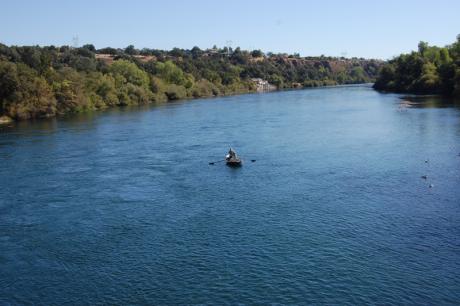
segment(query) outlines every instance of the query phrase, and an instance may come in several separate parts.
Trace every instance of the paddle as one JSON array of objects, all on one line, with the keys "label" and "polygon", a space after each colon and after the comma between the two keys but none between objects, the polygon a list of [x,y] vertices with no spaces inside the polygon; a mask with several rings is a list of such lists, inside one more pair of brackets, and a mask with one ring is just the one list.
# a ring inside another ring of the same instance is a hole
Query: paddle
[{"label": "paddle", "polygon": [[[209,165],[215,165],[213,164],[218,163],[226,160],[218,160],[220,161],[210,162],[209,161]],[[251,159],[251,162],[256,162],[256,160],[255,159]]]},{"label": "paddle", "polygon": [[224,161],[225,161],[225,159],[223,160],[221,160],[213,162],[209,162],[209,165],[215,165],[213,164],[218,163]]}]

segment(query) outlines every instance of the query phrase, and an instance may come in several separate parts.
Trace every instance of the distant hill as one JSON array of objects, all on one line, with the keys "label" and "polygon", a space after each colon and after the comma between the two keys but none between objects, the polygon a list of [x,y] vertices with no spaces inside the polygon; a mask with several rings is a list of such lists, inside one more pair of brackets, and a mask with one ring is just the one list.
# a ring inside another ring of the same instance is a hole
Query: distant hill
[{"label": "distant hill", "polygon": [[[105,48],[97,50],[93,45],[86,45],[79,48],[47,46],[8,46],[0,44],[0,115],[16,119],[40,118],[117,106],[165,102],[178,99],[206,97],[252,92],[262,88],[297,88],[330,85],[373,82],[383,62],[378,60],[353,59],[329,57],[301,57],[297,55],[263,53],[259,50],[245,51],[240,49],[216,48],[202,50],[196,47],[189,50],[176,48],[169,51],[150,49],[139,50],[130,45],[126,49]],[[260,88],[258,83],[268,84]]]}]

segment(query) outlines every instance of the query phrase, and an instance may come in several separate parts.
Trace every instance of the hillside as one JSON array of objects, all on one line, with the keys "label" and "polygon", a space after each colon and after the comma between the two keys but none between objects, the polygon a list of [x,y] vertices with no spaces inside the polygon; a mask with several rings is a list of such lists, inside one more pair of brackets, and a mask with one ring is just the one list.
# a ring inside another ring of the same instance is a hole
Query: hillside
[{"label": "hillside", "polygon": [[[157,103],[180,99],[206,97],[253,92],[265,88],[276,89],[373,82],[382,63],[378,60],[354,59],[326,57],[302,57],[295,55],[263,53],[259,50],[247,51],[239,49],[215,48],[204,50],[195,47],[190,50],[176,49],[169,51],[150,49],[137,50],[132,45],[124,49],[105,48],[97,50],[92,44],[77,48],[48,46],[44,47],[32,46],[8,46],[0,44],[0,116],[6,116],[18,120],[47,117],[117,106]],[[267,87],[258,87],[258,82],[267,83]]]}]

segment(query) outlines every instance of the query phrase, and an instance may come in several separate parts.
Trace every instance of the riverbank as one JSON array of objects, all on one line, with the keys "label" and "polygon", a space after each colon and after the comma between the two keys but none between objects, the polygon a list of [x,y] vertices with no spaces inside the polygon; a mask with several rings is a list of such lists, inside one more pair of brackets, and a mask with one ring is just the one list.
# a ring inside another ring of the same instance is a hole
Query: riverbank
[{"label": "riverbank", "polygon": [[2,125],[9,124],[13,122],[13,119],[7,116],[0,116],[0,125]]},{"label": "riverbank", "polygon": [[460,97],[460,34],[454,43],[444,47],[430,46],[425,42],[420,42],[418,46],[418,50],[407,54],[402,54],[394,58],[383,65],[379,75],[374,85],[374,89],[384,92],[388,92],[418,94],[437,94],[452,97]]},{"label": "riverbank", "polygon": [[98,110],[116,106],[140,105],[152,103],[160,103],[188,98],[197,98],[238,94],[268,89],[298,88],[328,85],[369,82],[375,79],[382,62],[377,60],[335,58],[331,57],[301,57],[297,55],[269,54],[245,51],[238,48],[230,53],[219,49],[199,50],[176,49],[169,51],[146,49],[138,50],[133,47],[122,49],[105,48],[97,50],[91,45],[76,48],[48,46],[44,47],[33,46],[7,46],[0,45],[0,114],[16,120],[24,120]]},{"label": "riverbank", "polygon": [[251,94],[264,94],[278,92],[290,91],[307,90],[339,87],[362,86],[367,86],[371,87],[373,83],[358,83],[356,84],[345,84],[327,85],[329,84],[322,85],[303,87],[302,88],[296,87],[277,89],[273,90],[261,91],[255,90],[238,92],[218,95],[219,96],[211,96],[189,97],[174,100],[164,101],[150,101],[149,103],[132,105],[119,105],[97,109],[88,109],[78,112],[74,112],[59,114],[54,115],[56,116],[48,116],[38,117],[20,120],[16,120],[7,116],[0,116],[0,126],[7,126],[19,122],[41,120],[45,120],[55,118],[66,118],[81,114],[97,112],[102,112],[113,109],[118,108],[131,107],[158,106],[176,102],[180,102],[191,101],[199,99],[216,99],[222,97],[227,97]]}]

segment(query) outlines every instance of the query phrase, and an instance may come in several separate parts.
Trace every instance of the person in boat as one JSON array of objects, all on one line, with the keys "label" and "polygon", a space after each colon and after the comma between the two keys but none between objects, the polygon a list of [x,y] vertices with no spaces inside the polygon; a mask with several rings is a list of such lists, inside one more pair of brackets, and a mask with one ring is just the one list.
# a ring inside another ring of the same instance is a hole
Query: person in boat
[{"label": "person in boat", "polygon": [[228,160],[235,159],[236,157],[236,152],[231,148],[230,147],[228,154],[226,155],[226,159]]}]

